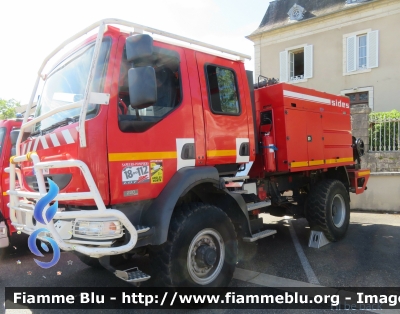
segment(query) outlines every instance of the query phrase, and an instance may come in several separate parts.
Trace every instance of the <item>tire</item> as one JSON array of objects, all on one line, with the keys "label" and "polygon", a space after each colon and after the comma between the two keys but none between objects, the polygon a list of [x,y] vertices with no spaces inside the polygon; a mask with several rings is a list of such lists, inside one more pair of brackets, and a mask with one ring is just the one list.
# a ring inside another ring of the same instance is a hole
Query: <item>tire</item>
[{"label": "tire", "polygon": [[95,268],[103,268],[103,267],[100,263],[98,258],[93,258],[79,252],[74,252],[80,260],[82,262],[88,266]]},{"label": "tire", "polygon": [[311,190],[307,202],[308,205],[306,217],[312,230],[321,231],[323,232],[328,240],[332,242],[336,242],[344,237],[348,228],[350,220],[350,200],[349,195],[343,183],[337,180],[324,180],[317,185]]},{"label": "tire", "polygon": [[220,287],[227,286],[231,280],[236,265],[238,250],[237,236],[233,224],[225,212],[215,206],[198,203],[192,203],[176,208],[171,219],[167,242],[160,246],[150,248],[149,255],[160,285],[174,287]]},{"label": "tire", "polygon": [[[42,241],[38,239],[37,238],[36,243],[37,248],[41,248],[38,250],[41,250],[44,254],[48,253],[52,253],[54,252],[53,248],[48,242]],[[46,251],[42,246],[43,243],[47,248],[48,250]]]}]

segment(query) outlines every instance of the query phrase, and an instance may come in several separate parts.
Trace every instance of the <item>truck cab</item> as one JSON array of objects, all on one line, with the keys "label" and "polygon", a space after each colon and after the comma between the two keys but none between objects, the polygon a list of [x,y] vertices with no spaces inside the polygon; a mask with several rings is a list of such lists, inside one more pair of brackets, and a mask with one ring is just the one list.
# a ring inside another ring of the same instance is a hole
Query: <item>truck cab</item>
[{"label": "truck cab", "polygon": [[7,191],[9,188],[9,174],[3,170],[9,166],[9,160],[11,156],[15,154],[15,145],[14,145],[18,135],[18,131],[22,123],[22,118],[12,119],[0,120],[0,167],[1,173],[0,196],[0,248],[8,247],[9,243],[9,237],[17,231],[11,223],[8,205],[9,201],[9,197]]}]

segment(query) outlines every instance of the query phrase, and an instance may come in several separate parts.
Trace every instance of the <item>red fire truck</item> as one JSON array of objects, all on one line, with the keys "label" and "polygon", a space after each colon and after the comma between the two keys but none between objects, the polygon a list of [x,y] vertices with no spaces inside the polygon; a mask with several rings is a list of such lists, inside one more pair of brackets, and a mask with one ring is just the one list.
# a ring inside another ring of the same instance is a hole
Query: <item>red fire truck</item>
[{"label": "red fire truck", "polygon": [[21,118],[0,120],[0,166],[1,172],[0,195],[0,248],[9,247],[9,237],[16,231],[10,220],[8,204],[9,198],[6,191],[9,189],[9,175],[3,171],[8,167],[10,156],[15,155],[16,150],[15,145],[23,119]]},{"label": "red fire truck", "polygon": [[[363,142],[352,138],[349,102],[347,98],[287,84],[276,84],[271,86],[253,85],[252,73],[245,70],[243,61],[249,56],[155,29],[116,19],[107,19],[91,25],[65,42],[48,57],[39,70],[41,74],[47,61],[64,46],[96,28],[98,33],[90,37],[59,61],[49,73],[38,76],[32,95],[33,101],[40,78],[45,81],[34,119],[28,122],[26,116],[17,143],[17,154],[10,159],[10,218],[15,228],[29,234],[44,225],[34,219],[32,213],[36,202],[47,194],[49,179],[56,183],[60,191],[55,199],[59,202],[58,212],[46,227],[61,249],[75,252],[86,264],[103,266],[127,282],[138,283],[156,275],[168,286],[226,286],[231,279],[237,260],[238,240],[251,242],[273,234],[276,230],[265,230],[260,213],[306,217],[312,230],[321,230],[330,241],[337,241],[344,236],[349,225],[350,207],[349,192],[358,194],[365,191],[370,170],[360,169],[360,158],[363,153]],[[128,270],[117,269],[119,257],[129,257],[133,255],[150,255],[152,274],[146,274],[138,269]],[[16,188],[14,179],[18,164],[22,179],[21,188]]]}]

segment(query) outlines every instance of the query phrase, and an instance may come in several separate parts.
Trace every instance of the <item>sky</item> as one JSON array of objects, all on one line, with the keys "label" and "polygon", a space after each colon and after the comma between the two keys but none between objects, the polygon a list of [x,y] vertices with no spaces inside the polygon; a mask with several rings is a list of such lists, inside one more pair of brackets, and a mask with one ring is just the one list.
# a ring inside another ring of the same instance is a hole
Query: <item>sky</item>
[{"label": "sky", "polygon": [[26,105],[29,101],[38,71],[44,59],[59,45],[65,40],[96,21],[106,18],[118,18],[198,40],[247,54],[252,56],[252,60],[245,63],[246,69],[254,70],[254,54],[253,43],[244,37],[257,29],[269,5],[270,0],[155,0],[149,1],[127,0],[98,1],[88,0],[49,1],[45,0],[21,0],[17,1],[0,1],[0,98],[5,99],[13,98]]}]

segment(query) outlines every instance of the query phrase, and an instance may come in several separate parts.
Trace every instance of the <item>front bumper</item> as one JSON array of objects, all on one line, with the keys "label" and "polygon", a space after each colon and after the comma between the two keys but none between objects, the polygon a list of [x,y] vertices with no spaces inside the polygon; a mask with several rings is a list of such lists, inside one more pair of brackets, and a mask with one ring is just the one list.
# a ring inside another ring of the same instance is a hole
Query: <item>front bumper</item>
[{"label": "front bumper", "polygon": [[[44,162],[40,162],[39,156],[35,152],[20,156],[11,158],[10,168],[6,168],[6,172],[10,172],[10,190],[6,192],[10,195],[10,202],[8,205],[10,209],[10,218],[12,223],[16,229],[29,235],[39,228],[47,228],[50,232],[44,236],[49,236],[54,239],[61,250],[70,251],[74,250],[91,257],[99,257],[109,255],[118,255],[132,250],[135,246],[140,232],[146,232],[148,228],[137,230],[126,216],[125,214],[118,210],[106,208],[87,165],[81,161],[75,160]],[[81,171],[89,188],[89,192],[65,193],[61,193],[57,194],[54,200],[63,201],[85,199],[94,199],[98,210],[62,211],[59,208],[51,221],[44,225],[34,219],[33,215],[34,209],[34,203],[27,200],[30,199],[37,201],[47,194],[43,173],[43,169],[56,168],[67,168],[70,167],[78,167]],[[73,236],[73,229],[70,230],[71,236],[65,236],[65,228],[58,227],[73,222],[71,226],[77,219],[90,221],[109,220],[119,221],[125,233],[129,233],[129,241],[119,246],[112,246],[114,242],[113,239],[103,240],[95,237],[91,238],[86,236],[85,239],[78,239]],[[20,170],[15,165],[25,161],[32,161],[39,189],[39,192],[28,192],[16,188],[15,179],[16,174],[20,183],[22,183]]]}]

